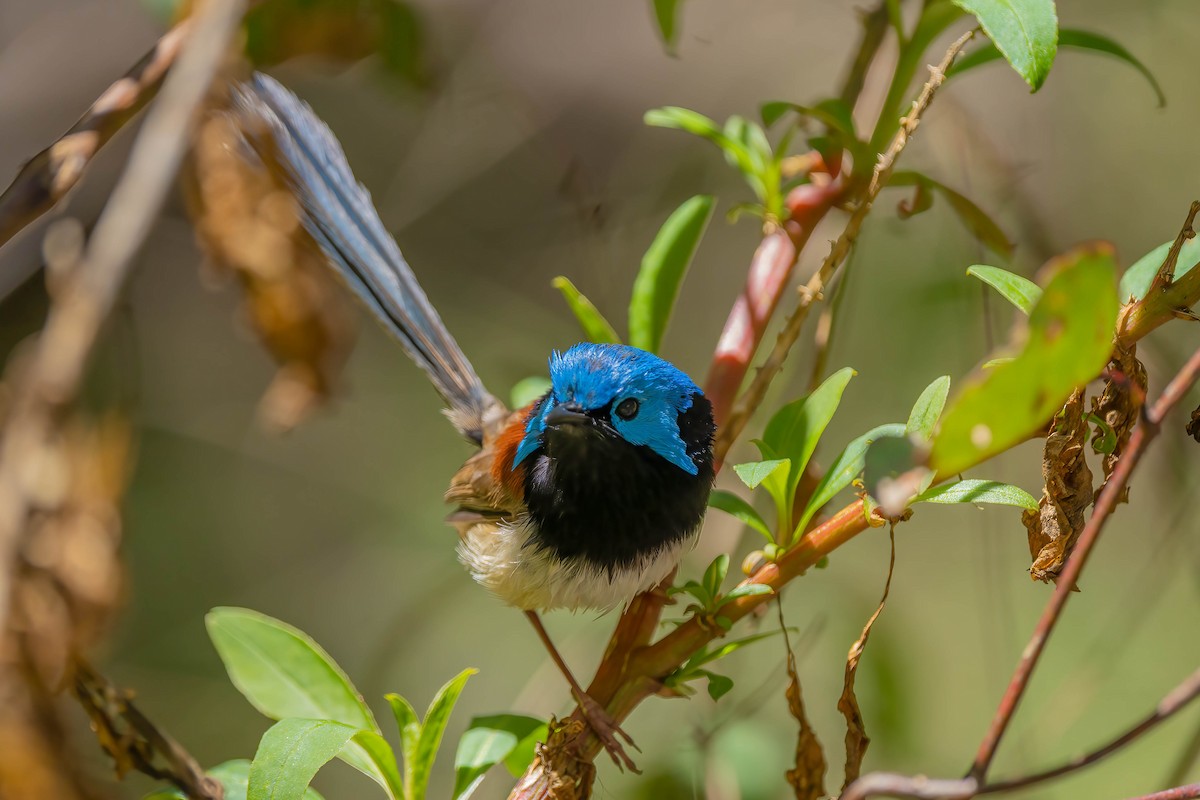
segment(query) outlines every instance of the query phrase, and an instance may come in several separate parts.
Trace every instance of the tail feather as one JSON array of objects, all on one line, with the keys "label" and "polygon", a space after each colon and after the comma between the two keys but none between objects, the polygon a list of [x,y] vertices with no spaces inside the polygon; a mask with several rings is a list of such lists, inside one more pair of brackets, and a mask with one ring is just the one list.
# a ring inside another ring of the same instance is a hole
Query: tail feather
[{"label": "tail feather", "polygon": [[450,408],[450,418],[463,433],[479,442],[485,422],[499,404],[488,392],[422,290],[391,235],[387,232],[366,190],[356,181],[337,139],[307,105],[272,78],[256,73],[250,81],[235,88],[234,107],[243,120],[265,122],[272,136],[264,141],[255,132],[261,125],[243,125],[263,160],[280,168],[303,206],[305,228],[328,256],[345,281],[375,315],[396,336],[410,357],[425,371]]}]

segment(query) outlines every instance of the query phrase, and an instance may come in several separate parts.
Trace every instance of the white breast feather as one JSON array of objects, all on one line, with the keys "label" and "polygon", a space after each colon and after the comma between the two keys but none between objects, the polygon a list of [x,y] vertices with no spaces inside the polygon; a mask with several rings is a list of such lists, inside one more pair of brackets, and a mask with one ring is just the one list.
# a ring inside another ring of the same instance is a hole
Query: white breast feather
[{"label": "white breast feather", "polygon": [[510,605],[526,610],[547,610],[556,608],[608,610],[627,602],[637,594],[658,585],[679,562],[684,552],[695,544],[695,534],[645,556],[632,566],[610,571],[579,560],[565,561],[532,543],[528,518],[523,516],[511,523],[484,521],[460,527],[459,557],[474,579]]}]

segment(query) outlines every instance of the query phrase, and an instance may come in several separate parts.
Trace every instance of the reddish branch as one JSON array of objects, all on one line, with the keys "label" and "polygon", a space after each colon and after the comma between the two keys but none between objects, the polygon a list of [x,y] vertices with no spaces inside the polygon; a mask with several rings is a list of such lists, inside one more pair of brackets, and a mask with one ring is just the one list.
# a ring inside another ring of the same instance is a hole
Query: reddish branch
[{"label": "reddish branch", "polygon": [[979,790],[978,794],[985,794],[1009,791],[1053,779],[1093,764],[1119,750],[1159,725],[1187,706],[1200,695],[1200,668],[1165,697],[1147,716],[1107,743],[1087,753],[1054,768],[1022,777],[989,783]]},{"label": "reddish branch", "polygon": [[1200,673],[1194,674],[1163,700],[1152,714],[1112,741],[1093,752],[1062,766],[1029,777],[1000,782],[989,788],[984,785],[986,775],[1001,741],[1013,717],[1049,637],[1057,623],[1107,520],[1115,509],[1130,478],[1150,443],[1159,433],[1164,419],[1200,377],[1200,352],[1199,348],[1169,384],[1153,407],[1145,414],[1119,464],[1099,495],[1092,517],[1088,521],[1022,656],[967,777],[958,781],[931,781],[925,778],[883,773],[870,774],[851,784],[840,800],[863,800],[871,796],[969,798],[988,791],[1003,791],[1050,779],[1090,764],[1108,755],[1157,725],[1200,694]]},{"label": "reddish branch", "polygon": [[1080,536],[1051,597],[1017,666],[991,725],[981,744],[970,774],[980,780],[986,775],[1002,738],[1028,685],[1029,679],[1061,614],[1078,580],[1105,523],[1120,501],[1124,489],[1149,444],[1158,435],[1163,418],[1183,397],[1200,375],[1200,350],[1197,350],[1168,386],[1133,434],[1128,448],[1100,494],[1093,513]]},{"label": "reddish branch", "polygon": [[1182,786],[1132,798],[1128,800],[1194,800],[1200,797],[1200,783],[1195,783]]},{"label": "reddish branch", "polygon": [[841,198],[844,191],[842,181],[827,181],[799,186],[790,193],[787,202],[789,217],[780,228],[773,229],[764,236],[752,259],[744,289],[735,301],[717,344],[704,389],[714,408],[714,414],[719,425],[724,423],[770,320],[790,281],[797,259],[817,225]]},{"label": "reddish branch", "polygon": [[[831,208],[851,199],[849,175],[842,178],[799,186],[790,193],[786,202],[788,217],[781,226],[768,231],[754,254],[743,291],[736,300],[720,336],[705,384],[705,393],[712,403],[718,424],[723,423],[736,397],[771,318],[791,279],[798,257],[815,229]],[[864,15],[862,38],[840,92],[840,99],[849,109],[855,106],[862,91],[867,71],[877,54],[889,27],[887,3],[880,3],[873,11]],[[839,178],[840,168],[830,166],[827,171],[829,178]],[[855,164],[854,171],[865,170],[865,165]]]}]

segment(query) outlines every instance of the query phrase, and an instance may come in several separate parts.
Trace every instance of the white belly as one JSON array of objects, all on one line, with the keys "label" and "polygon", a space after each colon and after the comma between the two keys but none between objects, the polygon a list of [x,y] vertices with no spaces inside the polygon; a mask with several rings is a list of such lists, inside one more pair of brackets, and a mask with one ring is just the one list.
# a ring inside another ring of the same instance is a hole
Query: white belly
[{"label": "white belly", "polygon": [[547,610],[556,608],[608,610],[628,602],[637,594],[659,584],[679,562],[684,552],[695,544],[695,535],[646,555],[630,567],[609,570],[580,561],[565,561],[532,543],[526,517],[511,523],[482,522],[460,527],[459,558],[477,581],[510,605],[526,610]]}]

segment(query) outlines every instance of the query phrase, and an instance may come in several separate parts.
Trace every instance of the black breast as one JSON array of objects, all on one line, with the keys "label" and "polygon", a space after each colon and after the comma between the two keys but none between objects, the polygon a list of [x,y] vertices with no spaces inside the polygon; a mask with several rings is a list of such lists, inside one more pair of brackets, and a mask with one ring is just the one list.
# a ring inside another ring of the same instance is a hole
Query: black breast
[{"label": "black breast", "polygon": [[528,459],[525,480],[526,503],[536,527],[536,544],[567,560],[582,559],[609,570],[633,565],[640,557],[686,538],[701,524],[714,477],[711,447],[715,430],[709,400],[695,393],[691,407],[678,416],[679,431],[698,473],[693,476],[647,447],[630,444],[614,431],[606,409],[592,413],[592,424],[583,431],[545,432],[542,446]]}]

